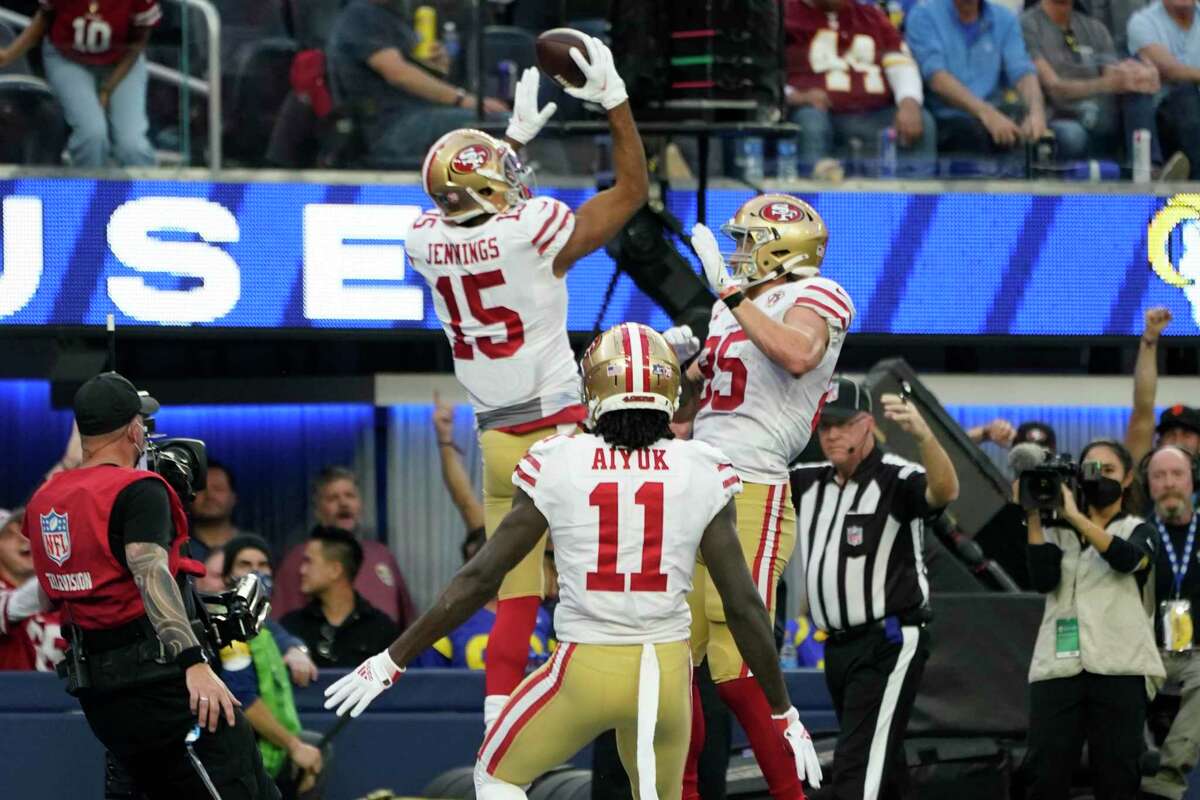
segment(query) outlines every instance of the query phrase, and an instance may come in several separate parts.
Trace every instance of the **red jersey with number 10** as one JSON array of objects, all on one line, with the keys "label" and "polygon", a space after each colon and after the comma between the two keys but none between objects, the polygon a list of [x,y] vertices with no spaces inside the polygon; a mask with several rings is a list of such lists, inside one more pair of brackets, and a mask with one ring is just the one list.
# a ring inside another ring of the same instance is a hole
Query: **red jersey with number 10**
[{"label": "red jersey with number 10", "polygon": [[116,63],[124,55],[134,28],[151,28],[161,20],[162,12],[156,0],[39,0],[40,9],[52,16],[49,37],[52,44],[63,56],[86,64],[107,65]]},{"label": "red jersey with number 10", "polygon": [[849,113],[870,111],[891,106],[894,100],[883,69],[895,63],[911,62],[912,58],[899,33],[886,16],[876,5],[845,0],[837,13],[826,12],[806,0],[788,0],[785,20],[789,85],[798,90],[822,89],[829,96],[832,113]]},{"label": "red jersey with number 10", "polygon": [[513,472],[513,484],[529,496],[547,521],[557,566],[560,597],[555,613],[555,632],[560,642],[622,645],[687,641],[690,627],[689,594],[699,546],[708,524],[743,487],[737,473],[717,449],[698,441],[664,439],[636,452],[614,448],[593,434],[553,435],[534,444]]}]

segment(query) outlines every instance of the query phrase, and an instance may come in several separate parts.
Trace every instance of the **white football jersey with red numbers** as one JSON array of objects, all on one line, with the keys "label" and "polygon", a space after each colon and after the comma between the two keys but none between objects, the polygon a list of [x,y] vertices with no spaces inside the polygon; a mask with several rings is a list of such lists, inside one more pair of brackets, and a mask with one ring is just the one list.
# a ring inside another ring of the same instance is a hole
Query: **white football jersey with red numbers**
[{"label": "white football jersey with red numbers", "polygon": [[557,567],[560,598],[555,614],[555,630],[559,641],[596,644],[632,644],[682,641],[689,638],[690,616],[687,600],[701,538],[708,524],[741,488],[741,480],[721,452],[701,442],[665,439],[639,452],[614,449],[596,435],[582,434],[552,436],[533,445],[514,472],[513,483],[528,495],[548,521]]},{"label": "white football jersey with red numbers", "polygon": [[778,483],[788,479],[788,466],[806,446],[817,423],[821,406],[855,311],[848,294],[835,282],[821,276],[775,287],[751,301],[766,314],[779,322],[792,307],[799,305],[818,313],[828,324],[829,337],[824,357],[815,369],[797,378],[771,360],[750,341],[733,315],[721,301],[715,304],[706,341],[697,361],[705,382],[694,424],[693,438],[712,444],[727,455],[744,480],[759,483]]},{"label": "white football jersey with red numbers", "polygon": [[547,418],[580,401],[578,369],[567,336],[567,291],[565,281],[553,275],[552,262],[572,234],[575,220],[572,211],[559,200],[542,196],[473,227],[447,223],[436,209],[417,217],[406,238],[405,249],[414,267],[428,281],[437,313],[452,347],[456,375],[470,396],[481,430],[504,427]]}]

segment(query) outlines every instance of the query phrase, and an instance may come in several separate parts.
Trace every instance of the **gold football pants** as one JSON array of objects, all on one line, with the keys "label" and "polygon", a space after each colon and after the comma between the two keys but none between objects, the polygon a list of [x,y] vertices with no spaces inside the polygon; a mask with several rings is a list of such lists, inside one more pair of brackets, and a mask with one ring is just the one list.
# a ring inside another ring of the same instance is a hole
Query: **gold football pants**
[{"label": "gold football pants", "polygon": [[[743,482],[743,492],[735,496],[738,535],[751,575],[768,611],[773,614],[776,588],[794,548],[796,533],[795,513],[790,501],[789,483],[767,484]],[[712,677],[717,684],[750,675],[728,627],[721,599],[703,563],[698,561],[693,579],[693,589],[688,599],[692,617],[691,640],[693,660],[698,665],[707,656]]]},{"label": "gold football pants", "polygon": [[[554,426],[522,434],[513,434],[495,430],[484,431],[479,437],[483,460],[483,487],[486,537],[490,537],[511,508],[515,489],[511,479],[516,466],[533,444],[558,432]],[[535,547],[505,576],[498,594],[499,600],[532,596],[544,597],[543,563],[547,539],[544,535],[539,545]]]},{"label": "gold football pants", "polygon": [[[606,730],[615,729],[620,758],[629,776],[635,799],[639,797],[638,722],[640,679],[643,668],[643,645],[605,645],[561,643],[550,661],[528,676],[514,692],[482,744],[475,769],[516,787],[528,784],[550,769],[563,763]],[[656,791],[659,800],[677,800],[681,797],[683,772],[691,731],[691,662],[687,641],[653,645],[658,675],[657,717],[654,723],[652,757],[647,743],[643,758],[653,758]]]}]

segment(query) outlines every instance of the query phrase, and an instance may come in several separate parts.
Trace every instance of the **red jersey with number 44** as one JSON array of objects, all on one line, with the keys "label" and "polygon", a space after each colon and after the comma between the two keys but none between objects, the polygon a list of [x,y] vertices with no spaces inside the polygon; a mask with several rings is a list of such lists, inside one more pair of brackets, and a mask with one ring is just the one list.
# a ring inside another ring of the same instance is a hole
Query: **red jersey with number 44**
[{"label": "red jersey with number 44", "polygon": [[744,480],[759,483],[776,483],[788,480],[788,465],[802,452],[816,426],[820,408],[855,311],[848,294],[833,280],[819,277],[779,285],[751,301],[771,318],[781,322],[789,310],[798,306],[816,312],[828,325],[828,342],[824,357],[815,369],[797,378],[773,362],[749,340],[738,322],[722,301],[715,304],[706,339],[698,360],[704,384],[692,436],[719,449],[727,455]]},{"label": "red jersey with number 44", "polygon": [[39,0],[40,9],[52,15],[49,37],[55,48],[67,58],[92,65],[107,65],[116,63],[124,55],[134,28],[151,28],[161,20],[162,12],[156,0]]},{"label": "red jersey with number 44", "polygon": [[788,83],[797,90],[823,89],[828,95],[833,113],[864,112],[892,106],[894,100],[883,69],[895,63],[912,62],[911,54],[899,33],[887,17],[876,5],[846,0],[838,12],[832,13],[820,9],[807,0],[787,0],[785,21],[788,69]]},{"label": "red jersey with number 44", "polygon": [[687,602],[700,541],[710,521],[742,487],[740,479],[720,451],[701,442],[664,438],[649,448],[633,451],[611,448],[602,438],[589,434],[551,436],[533,445],[514,471],[513,483],[531,498],[547,521],[554,548],[560,595],[554,626],[558,641],[585,644],[636,644],[677,642],[689,638],[690,614]]},{"label": "red jersey with number 44", "polygon": [[542,420],[579,421],[582,413],[569,420],[559,419],[565,409],[581,409],[578,368],[567,335],[567,291],[565,281],[553,275],[552,263],[573,232],[575,220],[571,209],[557,199],[538,197],[473,227],[447,223],[436,210],[418,216],[407,236],[405,246],[412,264],[430,285],[436,311],[451,345],[457,378],[468,392],[481,430],[513,427]]}]

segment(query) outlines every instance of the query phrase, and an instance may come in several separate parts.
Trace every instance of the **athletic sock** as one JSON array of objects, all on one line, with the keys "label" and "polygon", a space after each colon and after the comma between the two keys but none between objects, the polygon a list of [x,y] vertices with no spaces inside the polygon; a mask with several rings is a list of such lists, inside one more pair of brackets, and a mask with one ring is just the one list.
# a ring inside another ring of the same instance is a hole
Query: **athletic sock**
[{"label": "athletic sock", "polygon": [[498,600],[496,618],[488,640],[485,661],[485,694],[489,696],[500,695],[510,695],[524,677],[529,658],[530,638],[535,627],[540,600],[537,596]]},{"label": "athletic sock", "polygon": [[721,698],[732,711],[747,734],[756,759],[767,781],[769,790],[774,800],[803,800],[804,794],[797,774],[795,758],[772,718],[770,707],[758,682],[752,676],[717,684],[717,688]]},{"label": "athletic sock", "polygon": [[683,780],[682,800],[699,800],[698,781],[698,763],[704,745],[706,733],[706,726],[703,708],[698,684],[694,678],[691,689],[692,715],[691,735]]}]

